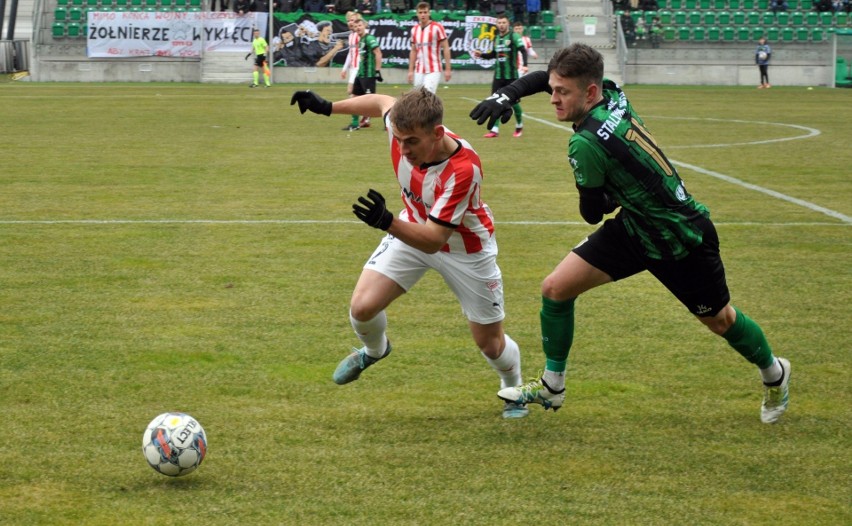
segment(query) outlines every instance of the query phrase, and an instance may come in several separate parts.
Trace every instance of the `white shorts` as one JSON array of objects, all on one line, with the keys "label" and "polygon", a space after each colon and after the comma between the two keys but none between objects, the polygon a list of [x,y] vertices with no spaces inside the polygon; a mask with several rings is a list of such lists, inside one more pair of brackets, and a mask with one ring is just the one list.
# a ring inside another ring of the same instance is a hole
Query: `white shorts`
[{"label": "white shorts", "polygon": [[429,269],[434,269],[442,276],[461,304],[462,311],[469,321],[481,324],[488,324],[502,321],[505,316],[503,304],[503,285],[501,271],[496,262],[497,250],[496,240],[493,236],[484,249],[476,254],[455,254],[443,252],[428,254],[414,248],[388,234],[381,242],[363,268],[376,271],[391,279],[408,292]]},{"label": "white shorts", "polygon": [[354,85],[358,72],[358,68],[350,68],[348,80],[348,84],[352,85],[353,83]]},{"label": "white shorts", "polygon": [[414,73],[414,82],[413,84],[414,88],[425,87],[425,89],[433,93],[436,93],[442,74],[441,72],[436,72],[432,73]]}]

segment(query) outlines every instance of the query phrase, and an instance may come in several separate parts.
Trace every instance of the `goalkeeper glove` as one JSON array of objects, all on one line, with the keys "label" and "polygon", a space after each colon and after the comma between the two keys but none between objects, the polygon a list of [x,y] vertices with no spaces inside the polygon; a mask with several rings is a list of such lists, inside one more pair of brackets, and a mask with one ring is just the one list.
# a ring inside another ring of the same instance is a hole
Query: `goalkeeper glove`
[{"label": "goalkeeper glove", "polygon": [[480,102],[469,114],[470,118],[477,121],[477,124],[481,125],[487,120],[487,127],[492,129],[499,119],[503,124],[510,120],[513,110],[512,106],[515,102],[512,98],[498,90],[486,99]]},{"label": "goalkeeper glove", "polygon": [[385,231],[390,227],[393,220],[393,214],[387,210],[385,203],[385,198],[377,191],[370,189],[367,198],[359,196],[358,201],[362,206],[357,203],[353,204],[353,213],[362,221],[368,225]]},{"label": "goalkeeper glove", "polygon": [[380,70],[376,70],[375,75],[376,80],[379,82],[383,82],[384,79],[383,78]]},{"label": "goalkeeper glove", "polygon": [[309,90],[295,92],[292,96],[290,104],[294,105],[298,103],[300,113],[303,114],[309,110],[314,113],[330,116],[332,111],[332,103]]}]

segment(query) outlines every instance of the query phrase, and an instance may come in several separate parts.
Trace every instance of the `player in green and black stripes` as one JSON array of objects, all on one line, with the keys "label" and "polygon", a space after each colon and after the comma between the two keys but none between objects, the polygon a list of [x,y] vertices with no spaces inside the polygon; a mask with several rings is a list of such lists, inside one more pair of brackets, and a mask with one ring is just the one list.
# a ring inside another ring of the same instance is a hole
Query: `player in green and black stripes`
[{"label": "player in green and black stripes", "polygon": [[[517,58],[520,52],[522,59],[521,71],[526,72],[527,66],[527,51],[522,36],[510,30],[508,15],[502,14],[497,16],[497,33],[495,37],[493,50],[488,53],[480,53],[474,50],[473,57],[485,59],[496,59],[495,63],[494,77],[492,83],[492,94],[509,85],[519,77]],[[523,112],[520,104],[516,103],[512,106],[516,120],[516,128],[513,137],[521,137],[523,128]],[[495,123],[484,137],[489,138],[495,138],[499,136],[499,124]]]},{"label": "player in green and black stripes", "polygon": [[649,270],[694,316],[758,368],[765,387],[760,420],[774,424],[787,409],[790,361],[775,357],[760,326],[731,304],[717,234],[706,207],[694,199],[687,191],[674,166],[667,159],[619,87],[603,77],[603,56],[585,44],[575,44],[554,54],[546,72],[532,72],[483,101],[470,114],[479,123],[511,119],[512,105],[523,97],[543,91],[548,92],[558,120],[573,123],[574,134],[569,141],[568,154],[579,196],[581,216],[590,224],[597,224],[606,215],[621,209],[567,255],[542,283],[541,331],[546,364],[542,378],[519,387],[501,390],[497,396],[518,403],[539,403],[555,410],[563,405],[565,373],[574,333],[574,303],[579,295],[595,287]]},{"label": "player in green and black stripes", "polygon": [[[353,86],[352,95],[357,96],[376,93],[376,80],[382,80],[380,69],[382,61],[382,53],[377,39],[371,34],[367,32],[367,23],[363,18],[354,22],[355,29],[359,36],[359,68]],[[359,115],[352,115],[352,123],[343,130],[354,131],[359,129]]]}]

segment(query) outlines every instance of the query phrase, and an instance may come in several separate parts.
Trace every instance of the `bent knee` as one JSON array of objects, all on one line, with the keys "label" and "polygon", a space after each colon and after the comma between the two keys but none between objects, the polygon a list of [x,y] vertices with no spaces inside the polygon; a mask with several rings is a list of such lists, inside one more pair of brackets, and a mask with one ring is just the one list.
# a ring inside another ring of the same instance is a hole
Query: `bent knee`
[{"label": "bent knee", "polygon": [[710,331],[717,335],[722,336],[729,330],[736,320],[736,312],[729,304],[713,317],[699,318],[699,319]]}]

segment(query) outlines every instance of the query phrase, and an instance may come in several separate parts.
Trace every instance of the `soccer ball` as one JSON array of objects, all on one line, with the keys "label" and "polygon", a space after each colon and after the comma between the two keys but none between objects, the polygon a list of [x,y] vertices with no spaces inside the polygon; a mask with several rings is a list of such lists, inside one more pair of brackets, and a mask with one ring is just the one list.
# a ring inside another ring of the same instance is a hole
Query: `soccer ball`
[{"label": "soccer ball", "polygon": [[206,434],[199,422],[189,415],[182,413],[163,413],[154,418],[147,427],[142,438],[142,451],[148,464],[159,473],[174,477],[183,476],[196,470],[206,456],[207,446]]},{"label": "soccer ball", "polygon": [[758,53],[759,60],[766,60],[768,56],[768,55],[766,52],[762,51]]}]

